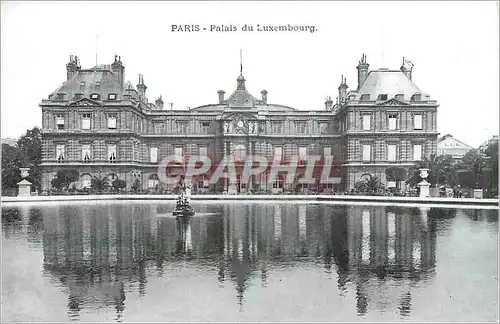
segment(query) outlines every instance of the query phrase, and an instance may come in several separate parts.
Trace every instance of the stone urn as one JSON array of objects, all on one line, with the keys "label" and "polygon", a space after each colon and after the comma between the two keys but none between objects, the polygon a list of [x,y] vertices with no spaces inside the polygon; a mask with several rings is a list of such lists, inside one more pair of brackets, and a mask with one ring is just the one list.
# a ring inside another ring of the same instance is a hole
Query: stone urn
[{"label": "stone urn", "polygon": [[21,168],[19,169],[21,173],[21,176],[23,179],[29,176],[29,172],[30,168],[29,168],[23,167],[25,168]]},{"label": "stone urn", "polygon": [[23,178],[20,182],[16,183],[18,184],[18,196],[30,196],[31,194],[31,183],[25,179],[29,174],[29,168],[20,168],[21,176]]},{"label": "stone urn", "polygon": [[419,197],[423,198],[430,197],[430,183],[427,182],[426,179],[428,177],[428,173],[429,169],[423,168],[424,169],[419,169],[420,173],[420,178],[421,176],[422,180],[418,185],[420,189],[420,193]]},{"label": "stone urn", "polygon": [[423,180],[427,179],[428,175],[428,173],[429,169],[423,168],[424,169],[419,169],[420,173],[420,176],[422,179]]}]

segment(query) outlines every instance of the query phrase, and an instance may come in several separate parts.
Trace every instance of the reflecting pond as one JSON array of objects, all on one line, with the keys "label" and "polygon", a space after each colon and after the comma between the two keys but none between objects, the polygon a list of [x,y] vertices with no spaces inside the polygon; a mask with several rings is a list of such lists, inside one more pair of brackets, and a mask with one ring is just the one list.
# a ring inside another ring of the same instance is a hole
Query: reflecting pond
[{"label": "reflecting pond", "polygon": [[49,203],[32,207],[23,205],[2,206],[2,321],[86,322],[269,321],[494,321],[498,320],[498,209],[452,209],[421,207],[395,207],[306,203],[257,203],[239,202],[195,204],[196,215],[186,222],[170,216],[174,204],[134,203]]}]

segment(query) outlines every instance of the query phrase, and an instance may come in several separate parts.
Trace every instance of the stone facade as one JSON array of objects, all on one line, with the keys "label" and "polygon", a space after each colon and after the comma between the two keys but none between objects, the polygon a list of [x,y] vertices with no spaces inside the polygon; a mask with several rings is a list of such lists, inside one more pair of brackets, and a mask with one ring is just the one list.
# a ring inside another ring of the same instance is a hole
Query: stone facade
[{"label": "stone facade", "polygon": [[[267,102],[267,90],[262,90],[260,99],[253,97],[246,89],[243,74],[238,77],[236,90],[226,99],[224,91],[219,90],[219,102],[185,110],[174,110],[165,106],[161,97],[153,103],[148,102],[144,80],[142,74],[136,87],[124,80],[125,67],[117,55],[113,64],[97,66],[87,70],[81,69],[78,58],[72,55],[66,69],[68,73],[66,82],[40,104],[43,114],[43,165],[42,187],[44,191],[50,189],[50,182],[60,168],[77,168],[80,173],[79,187],[87,187],[92,176],[124,179],[129,190],[137,178],[144,190],[172,190],[174,186],[158,183],[158,164],[167,155],[180,154],[186,157],[205,154],[217,162],[226,154],[232,154],[241,164],[247,155],[256,154],[284,161],[293,156],[299,156],[299,169],[305,167],[304,159],[309,155],[334,155],[334,166],[331,175],[343,177],[340,184],[318,185],[302,185],[303,190],[348,190],[366,174],[378,176],[386,184],[385,170],[390,166],[400,166],[406,169],[418,159],[436,151],[437,134],[436,129],[437,103],[419,90],[411,80],[411,70],[404,63],[400,70],[381,70],[369,71],[365,55],[358,66],[358,89],[348,92],[347,82],[343,77],[336,104],[328,96],[323,110],[306,111]],[[247,184],[237,183],[238,190],[267,191],[293,190],[279,180],[269,183],[264,174],[251,179]],[[199,190],[223,191],[227,189],[223,183],[209,186],[201,179],[196,179]]]}]

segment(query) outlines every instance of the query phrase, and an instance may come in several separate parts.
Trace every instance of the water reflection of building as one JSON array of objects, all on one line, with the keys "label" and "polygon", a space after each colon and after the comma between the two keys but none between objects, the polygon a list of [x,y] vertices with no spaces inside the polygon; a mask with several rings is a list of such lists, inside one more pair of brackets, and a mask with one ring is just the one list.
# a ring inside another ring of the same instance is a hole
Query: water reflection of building
[{"label": "water reflection of building", "polygon": [[[435,265],[436,223],[454,216],[453,212],[431,209],[298,204],[244,204],[206,205],[202,212],[218,214],[193,217],[189,223],[180,222],[171,217],[163,217],[171,210],[171,206],[127,205],[116,205],[47,207],[39,214],[30,212],[30,224],[43,223],[36,226],[43,229],[44,268],[47,274],[58,279],[68,292],[68,307],[70,315],[77,316],[82,308],[113,307],[119,321],[125,308],[126,292],[136,290],[142,295],[147,293],[148,276],[154,269],[161,275],[165,264],[180,258],[196,264],[205,270],[214,272],[221,285],[232,285],[240,307],[244,307],[245,293],[249,286],[259,284],[266,287],[270,272],[289,267],[300,266],[302,261],[323,264],[327,276],[336,272],[340,294],[345,297],[351,288],[355,290],[360,315],[372,308],[384,309],[394,304],[404,314],[411,310],[411,287],[418,282],[431,276]],[[16,213],[5,213],[5,218],[11,217],[13,222],[23,221]],[[32,231],[32,236],[40,235],[41,231]],[[8,225],[3,224],[4,232]]]},{"label": "water reflection of building", "polygon": [[143,296],[146,292],[146,262],[153,258],[153,248],[154,238],[147,205],[133,206],[119,205],[115,206],[81,206],[75,207],[67,206],[44,209],[44,270],[51,275],[59,279],[64,286],[68,288],[69,298],[68,307],[70,316],[78,316],[79,311],[85,307],[100,307],[114,306],[117,313],[117,319],[121,319],[124,308],[125,292],[127,283],[137,283],[139,293]]},{"label": "water reflection of building", "polygon": [[[410,288],[414,282],[427,277],[435,265],[435,259],[436,239],[435,232],[429,229],[428,208],[415,209],[392,207],[382,208],[362,206],[358,207],[350,207],[347,211],[349,258],[349,263],[351,270],[352,281],[356,283],[356,290],[358,301],[358,314],[366,313],[369,301],[376,303],[380,300],[380,288],[391,288],[390,281],[398,281],[401,294],[398,307],[403,315],[410,310],[411,298]],[[375,290],[369,286],[369,279],[375,279],[383,285]],[[386,299],[383,307],[388,307]]]}]

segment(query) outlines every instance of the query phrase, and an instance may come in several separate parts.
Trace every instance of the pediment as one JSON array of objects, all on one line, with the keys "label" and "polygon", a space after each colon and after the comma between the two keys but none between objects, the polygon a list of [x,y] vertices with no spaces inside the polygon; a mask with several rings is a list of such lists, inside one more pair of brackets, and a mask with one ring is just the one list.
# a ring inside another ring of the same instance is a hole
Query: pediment
[{"label": "pediment", "polygon": [[409,104],[403,101],[398,100],[394,98],[391,99],[381,103],[377,104],[379,106],[408,106]]},{"label": "pediment", "polygon": [[87,98],[83,98],[83,99],[78,100],[70,104],[70,106],[84,107],[101,106],[101,104],[97,102]]},{"label": "pediment", "polygon": [[455,139],[451,137],[449,137],[437,143],[438,148],[445,149],[464,149],[469,150],[473,148],[470,146]]},{"label": "pediment", "polygon": [[261,123],[258,122],[255,114],[247,113],[230,113],[222,117],[223,123],[222,125],[224,134],[257,134],[262,127]]},{"label": "pediment", "polygon": [[257,119],[257,112],[230,112],[225,114],[224,114],[221,119],[226,120],[253,120]]}]

